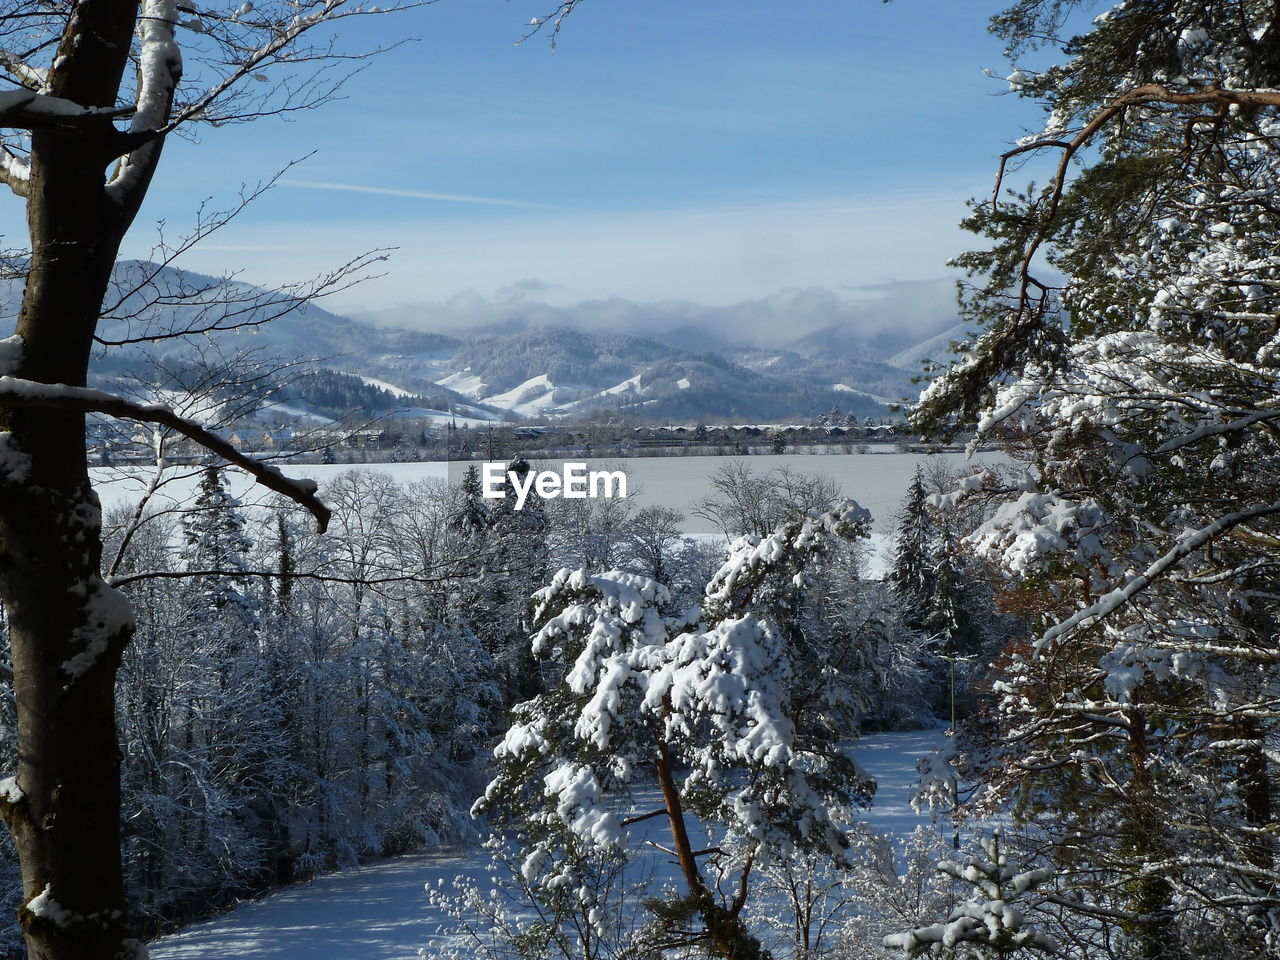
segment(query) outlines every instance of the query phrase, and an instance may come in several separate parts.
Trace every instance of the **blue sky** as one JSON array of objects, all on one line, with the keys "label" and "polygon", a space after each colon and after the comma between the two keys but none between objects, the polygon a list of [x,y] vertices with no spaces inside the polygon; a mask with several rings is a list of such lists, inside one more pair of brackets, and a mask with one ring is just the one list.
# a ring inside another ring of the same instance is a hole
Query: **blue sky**
[{"label": "blue sky", "polygon": [[754,0],[587,0],[567,22],[555,52],[541,37],[516,46],[531,16],[547,14],[549,4],[535,0],[443,0],[406,14],[360,19],[347,48],[415,40],[375,59],[346,87],[346,100],[292,118],[201,131],[199,143],[173,142],[125,253],[145,257],[157,219],[179,231],[205,196],[226,203],[246,183],[267,177],[290,160],[316,152],[236,223],[185,260],[195,270],[243,269],[246,278],[267,284],[310,275],[372,246],[399,246],[383,277],[340,299],[340,307],[377,306],[442,299],[471,288],[488,297],[518,281],[537,280],[548,298],[692,299],[723,304],[794,286],[846,286],[939,276],[967,239],[955,227],[967,196],[989,188],[996,153],[1039,118],[1033,106],[1002,94],[1007,85],[980,73],[983,66],[1007,74],[999,42],[986,33],[986,18],[997,6],[964,0],[800,0],[784,4]]}]

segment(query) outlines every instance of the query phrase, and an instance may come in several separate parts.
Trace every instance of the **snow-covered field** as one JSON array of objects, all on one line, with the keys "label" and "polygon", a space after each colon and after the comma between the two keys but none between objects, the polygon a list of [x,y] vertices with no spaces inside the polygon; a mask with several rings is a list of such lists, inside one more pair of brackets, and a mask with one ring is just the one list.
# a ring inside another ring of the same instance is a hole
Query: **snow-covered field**
[{"label": "snow-covered field", "polygon": [[[479,854],[420,854],[380,861],[284,889],[260,901],[244,904],[226,915],[151,944],[152,960],[317,960],[410,960],[434,937],[441,918],[428,905],[422,888],[443,878],[447,886],[457,876],[483,877],[487,861]],[[915,778],[915,760],[943,742],[943,730],[874,734],[857,742],[853,754],[878,783],[877,799],[865,818],[878,831],[902,837],[923,821],[911,809],[909,797]]]}]

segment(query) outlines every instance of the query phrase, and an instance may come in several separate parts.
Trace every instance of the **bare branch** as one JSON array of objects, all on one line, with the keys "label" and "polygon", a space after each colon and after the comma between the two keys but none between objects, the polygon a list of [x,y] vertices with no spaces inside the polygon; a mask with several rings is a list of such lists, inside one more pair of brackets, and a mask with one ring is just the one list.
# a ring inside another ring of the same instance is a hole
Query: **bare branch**
[{"label": "bare branch", "polygon": [[666,807],[643,814],[626,818],[621,821],[621,826],[625,827],[649,820],[655,818],[668,815],[668,809]]},{"label": "bare branch", "polygon": [[195,422],[181,417],[165,406],[139,404],[102,391],[58,384],[45,384],[12,377],[0,377],[0,406],[37,406],[105,414],[122,419],[161,424],[187,437],[253,476],[257,482],[306,508],[315,518],[322,533],[327,527],[332,512],[316,498],[315,481],[290,479],[275,467],[243,454],[227,441]]},{"label": "bare branch", "polygon": [[187,579],[195,577],[217,577],[231,579],[254,579],[301,580],[349,585],[373,586],[404,583],[417,585],[441,583],[464,578],[469,574],[459,572],[432,576],[420,574],[407,574],[392,576],[346,576],[306,571],[249,570],[200,569],[196,570],[161,570],[142,572],[113,578],[109,582],[112,587],[118,588],[140,581],[171,579]]},{"label": "bare branch", "polygon": [[54,127],[71,128],[100,126],[109,120],[132,115],[136,109],[133,105],[109,109],[94,107],[84,107],[70,100],[38,93],[25,89],[0,92],[0,127],[32,130]]}]

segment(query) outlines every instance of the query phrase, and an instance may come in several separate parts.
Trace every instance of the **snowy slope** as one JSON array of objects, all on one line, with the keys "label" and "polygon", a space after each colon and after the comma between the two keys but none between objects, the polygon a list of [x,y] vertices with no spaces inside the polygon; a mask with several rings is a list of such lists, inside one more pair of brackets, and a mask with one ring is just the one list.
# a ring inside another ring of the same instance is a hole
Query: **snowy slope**
[{"label": "snowy slope", "polygon": [[470,374],[470,366],[462,370],[452,373],[436,382],[437,385],[477,400],[481,398],[488,385],[479,377]]},{"label": "snowy slope", "polygon": [[[258,902],[244,904],[222,918],[200,924],[149,945],[152,960],[340,960],[410,960],[431,940],[441,919],[427,906],[422,886],[443,879],[447,887],[459,875],[483,879],[488,862],[480,855],[410,855],[379,862],[289,887]],[[904,838],[922,820],[911,810],[909,796],[917,758],[944,742],[942,730],[874,734],[856,742],[853,756],[879,782],[876,801],[866,818],[875,829]]]},{"label": "snowy slope", "polygon": [[360,379],[367,384],[387,392],[398,398],[412,397],[416,395],[411,391],[383,380],[362,375],[361,374]]},{"label": "snowy slope", "polygon": [[965,339],[966,323],[960,323],[922,342],[898,352],[887,360],[888,364],[917,373],[925,360],[944,362],[951,358],[950,347],[951,342]]},{"label": "snowy slope", "polygon": [[839,392],[850,393],[868,398],[877,402],[885,404],[890,404],[899,402],[888,397],[874,394],[855,388],[843,383],[836,383],[831,385],[833,389]]},{"label": "snowy slope", "polygon": [[522,416],[535,416],[556,408],[556,386],[546,374],[540,374],[525,381],[506,391],[483,398],[483,403],[499,408],[509,410]]}]

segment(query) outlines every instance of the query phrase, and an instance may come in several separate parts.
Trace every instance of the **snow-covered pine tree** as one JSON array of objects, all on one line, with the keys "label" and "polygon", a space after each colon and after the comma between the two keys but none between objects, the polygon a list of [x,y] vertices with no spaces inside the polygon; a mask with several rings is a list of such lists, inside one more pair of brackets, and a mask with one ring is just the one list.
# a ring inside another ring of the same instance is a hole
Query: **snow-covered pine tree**
[{"label": "snow-covered pine tree", "polygon": [[[1008,659],[1000,693],[1003,749],[987,770],[988,800],[1016,796],[1062,863],[1076,872],[1075,926],[1085,953],[1114,949],[1130,957],[1203,956],[1274,957],[1280,949],[1280,875],[1274,831],[1280,676],[1274,550],[1280,542],[1280,447],[1275,428],[1280,377],[1275,318],[1280,312],[1276,206],[1280,191],[1280,22],[1274,3],[1122,2],[1085,24],[1076,17],[1083,2],[1020,0],[992,21],[1016,61],[1042,57],[1044,48],[1065,48],[1066,58],[1041,70],[1018,68],[1009,81],[1019,93],[1045,103],[1047,126],[1007,152],[1001,176],[1028,158],[1051,154],[1048,185],[975,202],[968,225],[991,243],[959,261],[980,279],[966,290],[966,315],[983,328],[957,363],[926,390],[914,420],[938,428],[976,421],[980,441],[1000,441],[1026,468],[1014,483],[982,483],[1001,506],[968,540],[972,548],[1002,569],[1035,617],[1037,640]],[[1066,279],[1059,285],[1038,269],[1046,261]]]},{"label": "snow-covered pine tree", "polygon": [[1058,943],[1026,920],[1027,896],[1056,875],[1052,868],[1017,870],[1009,864],[1006,851],[1002,849],[1000,828],[995,828],[989,837],[979,837],[979,851],[964,864],[946,859],[937,866],[940,872],[974,888],[978,898],[963,900],[951,910],[947,920],[884,937],[885,948],[902,950],[907,957],[914,958],[928,954],[976,960],[1004,960],[1020,955],[1057,954]]},{"label": "snow-covered pine tree", "polygon": [[246,592],[247,557],[252,545],[244,533],[245,521],[238,501],[227,491],[221,468],[210,464],[202,473],[197,495],[191,510],[182,516],[183,547],[181,557],[186,570],[190,573],[194,594],[200,597],[198,609],[216,616],[238,617],[248,629],[256,619],[256,605]]},{"label": "snow-covered pine tree", "polygon": [[[866,535],[867,512],[846,502],[827,514],[790,521],[766,538],[744,537],[735,543],[725,564],[708,585],[701,610],[673,611],[667,587],[637,574],[562,570],[536,596],[538,630],[534,637],[534,652],[561,665],[566,677],[560,686],[515,707],[513,724],[495,752],[498,772],[474,812],[511,817],[527,839],[525,877],[551,886],[582,886],[578,865],[599,849],[627,855],[635,842],[629,828],[653,817],[665,817],[686,892],[681,900],[656,907],[659,918],[674,931],[695,921],[703,928],[697,939],[715,956],[746,958],[760,954],[761,947],[741,920],[753,864],[803,847],[840,859],[847,846],[843,826],[851,805],[866,799],[871,786],[842,752],[806,738],[801,714],[804,704],[822,700],[811,690],[791,686],[797,650],[788,644],[788,621],[807,585],[807,569],[841,539]],[[611,800],[642,775],[657,778],[664,802],[658,811],[627,817]],[[700,858],[714,855],[720,875],[737,876],[736,888],[721,902]],[[708,850],[698,851],[692,840],[694,823],[718,834]]]},{"label": "snow-covered pine tree", "polygon": [[454,522],[460,530],[478,536],[490,526],[491,520],[489,505],[485,502],[481,480],[476,465],[469,465],[461,481],[459,495],[461,504]]},{"label": "snow-covered pine tree", "polygon": [[929,492],[926,488],[922,469],[918,466],[896,518],[897,526],[893,558],[886,578],[904,612],[905,623],[912,629],[925,630],[933,602],[936,584],[935,559],[936,532],[928,511]]}]

